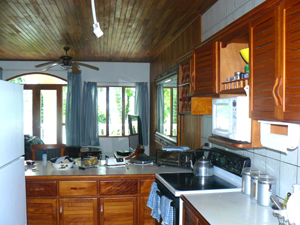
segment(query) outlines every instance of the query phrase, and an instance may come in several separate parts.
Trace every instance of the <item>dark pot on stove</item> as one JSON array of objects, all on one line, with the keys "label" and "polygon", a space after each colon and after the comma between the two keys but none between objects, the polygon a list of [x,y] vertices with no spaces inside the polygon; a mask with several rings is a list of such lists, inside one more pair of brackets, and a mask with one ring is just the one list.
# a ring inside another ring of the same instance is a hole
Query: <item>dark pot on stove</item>
[{"label": "dark pot on stove", "polygon": [[214,174],[214,169],[213,165],[210,160],[206,159],[206,157],[204,156],[198,160],[193,166],[191,162],[191,169],[192,169],[195,176],[213,176]]}]

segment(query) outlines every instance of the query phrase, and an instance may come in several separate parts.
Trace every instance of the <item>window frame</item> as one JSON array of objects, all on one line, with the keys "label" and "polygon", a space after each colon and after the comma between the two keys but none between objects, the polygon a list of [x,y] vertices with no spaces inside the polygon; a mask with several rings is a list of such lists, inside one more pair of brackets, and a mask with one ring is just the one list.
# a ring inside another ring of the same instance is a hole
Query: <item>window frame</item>
[{"label": "window frame", "polygon": [[[99,131],[99,138],[103,137],[108,138],[113,138],[128,137],[129,135],[130,134],[126,135],[125,132],[125,120],[126,122],[125,113],[125,89],[128,88],[134,88],[135,90],[135,86],[119,86],[115,85],[111,86],[105,85],[97,85],[97,91],[99,87],[100,88],[106,88],[106,134],[101,136]],[[122,135],[120,136],[110,136],[109,133],[109,88],[122,88]]]}]

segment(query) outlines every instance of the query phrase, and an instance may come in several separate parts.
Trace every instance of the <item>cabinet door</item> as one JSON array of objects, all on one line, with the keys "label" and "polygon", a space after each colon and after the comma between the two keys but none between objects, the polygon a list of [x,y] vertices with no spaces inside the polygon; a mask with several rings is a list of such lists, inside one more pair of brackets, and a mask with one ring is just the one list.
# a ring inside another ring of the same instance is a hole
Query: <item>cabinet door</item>
[{"label": "cabinet door", "polygon": [[136,225],[137,223],[137,197],[118,197],[114,198],[100,198],[100,225]]},{"label": "cabinet door", "polygon": [[193,82],[194,88],[193,92],[193,96],[198,95],[216,94],[219,93],[219,46],[218,42],[214,42],[213,44],[209,44],[202,46],[197,49],[193,51],[194,67]]},{"label": "cabinet door", "polygon": [[300,94],[300,75],[299,77],[300,69],[300,38],[299,34],[300,30],[300,0],[286,0],[282,5],[282,12],[283,20],[284,37],[282,40],[284,41],[283,46],[283,59],[285,64],[283,68],[284,68],[283,78],[283,89],[282,98],[283,96],[282,109],[283,113],[279,119],[290,121],[300,121]]},{"label": "cabinet door", "polygon": [[151,225],[155,224],[155,219],[151,217],[151,209],[147,206],[148,196],[143,196],[145,197],[139,197],[139,225]]},{"label": "cabinet door", "polygon": [[278,15],[278,10],[277,8],[267,13],[250,23],[250,75],[251,117],[254,119],[274,119],[276,115],[276,104],[278,104],[276,94],[276,87],[280,80],[278,77],[279,50]]},{"label": "cabinet door", "polygon": [[194,208],[189,202],[184,200],[183,205],[183,217],[182,224],[185,225],[210,225],[210,223]]},{"label": "cabinet door", "polygon": [[56,225],[57,223],[57,216],[56,199],[28,199],[27,197],[27,224],[30,225],[42,225],[40,224],[47,225]]},{"label": "cabinet door", "polygon": [[97,225],[97,198],[63,198],[59,200],[59,209],[60,221],[60,225],[69,224],[75,224],[82,225],[80,224],[91,225]]}]

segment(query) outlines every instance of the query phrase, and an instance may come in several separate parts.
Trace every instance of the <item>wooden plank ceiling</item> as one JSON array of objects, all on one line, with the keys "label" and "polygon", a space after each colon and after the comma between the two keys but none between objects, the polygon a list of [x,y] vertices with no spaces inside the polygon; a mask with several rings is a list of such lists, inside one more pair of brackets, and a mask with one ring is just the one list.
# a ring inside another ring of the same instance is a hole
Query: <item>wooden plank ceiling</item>
[{"label": "wooden plank ceiling", "polygon": [[90,0],[0,0],[0,60],[35,60],[40,61],[56,60],[65,53],[62,47],[67,46],[71,48],[68,54],[78,61],[108,61],[131,62],[149,62],[157,56],[180,32],[184,28],[200,14],[202,14],[218,0],[95,0],[97,19],[105,35],[97,39],[93,32],[93,20]]}]

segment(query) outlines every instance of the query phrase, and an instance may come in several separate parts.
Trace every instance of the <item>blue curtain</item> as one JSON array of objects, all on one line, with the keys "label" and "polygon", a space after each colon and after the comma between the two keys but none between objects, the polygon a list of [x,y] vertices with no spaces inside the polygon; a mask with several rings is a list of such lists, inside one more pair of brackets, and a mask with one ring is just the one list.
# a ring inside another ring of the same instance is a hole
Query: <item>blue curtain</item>
[{"label": "blue curtain", "polygon": [[68,80],[67,89],[66,114],[66,145],[69,146],[80,146],[80,130],[81,132],[80,122],[81,114],[80,116],[81,110],[81,73],[77,74],[73,72],[68,72],[68,75],[67,82]]},{"label": "blue curtain", "polygon": [[0,66],[0,80],[3,80],[3,70]]},{"label": "blue curtain", "polygon": [[149,117],[148,108],[148,86],[146,82],[137,82],[135,88],[135,114],[138,115],[139,115],[141,121],[141,125],[143,137],[143,145],[147,146],[148,144],[148,115]]},{"label": "blue curtain", "polygon": [[157,85],[158,93],[158,132],[159,132],[163,134],[164,133],[163,129],[164,121],[164,99],[163,84],[159,84]]},{"label": "blue curtain", "polygon": [[99,140],[98,119],[98,100],[97,83],[95,82],[84,82],[83,94],[82,111],[82,122],[81,145],[84,146],[99,146]]}]

